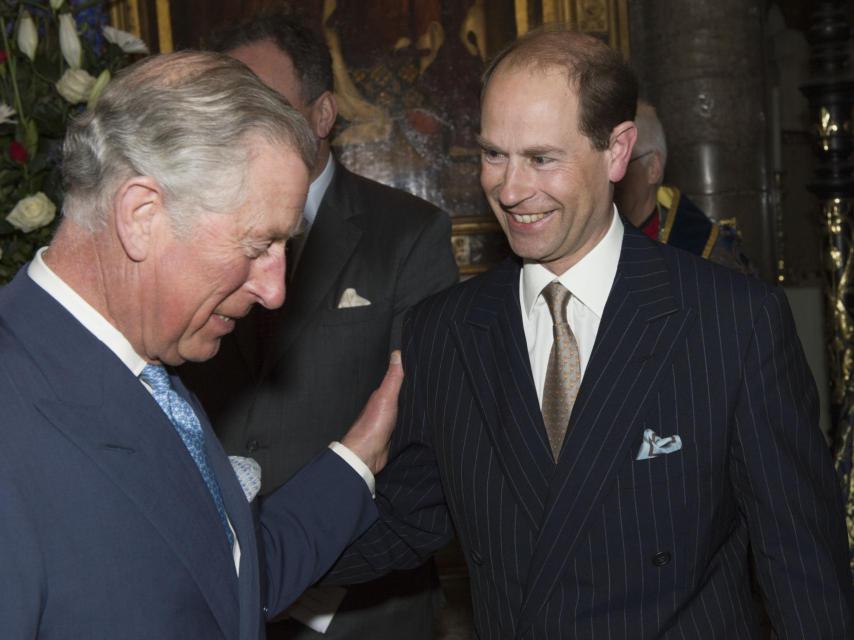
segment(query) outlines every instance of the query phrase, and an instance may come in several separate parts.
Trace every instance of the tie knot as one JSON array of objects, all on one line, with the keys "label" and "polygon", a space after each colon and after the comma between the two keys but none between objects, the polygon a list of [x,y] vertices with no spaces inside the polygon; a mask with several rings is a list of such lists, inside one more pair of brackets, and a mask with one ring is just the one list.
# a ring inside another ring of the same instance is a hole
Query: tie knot
[{"label": "tie knot", "polygon": [[158,393],[171,390],[172,388],[171,381],[168,373],[162,365],[147,364],[141,373],[140,378],[150,386],[154,391]]},{"label": "tie knot", "polygon": [[542,292],[543,297],[549,309],[554,324],[567,324],[566,313],[566,306],[571,294],[560,282],[554,281],[547,285]]}]

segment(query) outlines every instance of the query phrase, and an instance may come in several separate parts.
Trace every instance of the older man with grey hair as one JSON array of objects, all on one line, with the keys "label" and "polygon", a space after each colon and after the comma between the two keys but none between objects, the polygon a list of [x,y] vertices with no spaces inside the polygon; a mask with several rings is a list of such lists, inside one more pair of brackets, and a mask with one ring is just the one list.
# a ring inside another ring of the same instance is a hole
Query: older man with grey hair
[{"label": "older man with grey hair", "polygon": [[302,118],[238,62],[217,54],[187,52],[147,59],[123,73],[69,129],[63,151],[66,216],[53,241],[0,292],[0,626],[7,638],[255,639],[263,636],[263,615],[281,610],[328,569],[343,547],[374,521],[373,475],[383,466],[402,373],[397,361],[351,430],[260,505],[252,500],[259,483],[251,459],[227,459],[202,410],[168,367],[213,357],[221,340],[255,304],[274,309],[284,300],[284,244],[299,223],[316,143]]},{"label": "older man with grey hair", "polygon": [[643,100],[638,100],[635,121],[637,139],[624,178],[615,185],[614,200],[623,218],[654,240],[671,245],[728,267],[747,273],[754,273],[751,262],[743,252],[734,217],[725,222],[710,220],[704,212],[675,186],[663,184],[668,153],[665,133],[654,106]]}]

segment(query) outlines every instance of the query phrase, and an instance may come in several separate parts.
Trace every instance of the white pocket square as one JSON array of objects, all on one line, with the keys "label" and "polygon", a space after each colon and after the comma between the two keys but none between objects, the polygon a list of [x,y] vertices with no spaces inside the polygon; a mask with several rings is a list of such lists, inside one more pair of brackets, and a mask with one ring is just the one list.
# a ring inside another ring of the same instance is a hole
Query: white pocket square
[{"label": "white pocket square", "polygon": [[353,288],[346,288],[342,294],[337,307],[338,309],[368,306],[372,303],[371,302],[357,294],[356,290]]},{"label": "white pocket square", "polygon": [[261,467],[254,459],[246,457],[234,456],[229,456],[229,460],[248,502],[251,502],[258,493],[261,486]]},{"label": "white pocket square", "polygon": [[645,460],[654,458],[664,454],[669,454],[678,451],[682,448],[682,442],[680,436],[676,435],[665,437],[660,437],[651,429],[645,429],[643,435],[643,440],[635,460]]}]

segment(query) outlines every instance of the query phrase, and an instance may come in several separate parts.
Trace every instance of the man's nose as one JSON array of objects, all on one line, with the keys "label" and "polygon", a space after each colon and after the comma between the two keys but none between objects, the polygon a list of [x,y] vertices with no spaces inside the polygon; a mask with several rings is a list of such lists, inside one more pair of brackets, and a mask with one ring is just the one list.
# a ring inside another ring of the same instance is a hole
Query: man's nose
[{"label": "man's nose", "polygon": [[508,162],[505,168],[503,178],[498,190],[497,194],[500,204],[506,209],[511,209],[517,206],[532,196],[534,192],[532,184],[530,170],[516,162]]},{"label": "man's nose", "polygon": [[286,264],[284,252],[281,253],[263,260],[256,260],[253,266],[254,273],[252,279],[252,289],[259,303],[266,308],[273,309],[280,307],[283,303],[285,298],[285,278]]}]

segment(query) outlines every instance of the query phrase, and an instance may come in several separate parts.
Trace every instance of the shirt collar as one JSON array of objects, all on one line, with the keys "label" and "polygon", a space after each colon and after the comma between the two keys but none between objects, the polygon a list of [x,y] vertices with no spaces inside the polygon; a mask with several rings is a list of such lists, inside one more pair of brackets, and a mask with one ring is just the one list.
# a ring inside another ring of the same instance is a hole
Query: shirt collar
[{"label": "shirt collar", "polygon": [[89,331],[104,344],[138,377],[147,363],[133,348],[127,339],[97,311],[47,266],[42,256],[48,247],[39,249],[29,266],[27,273],[31,279],[62,306]]},{"label": "shirt collar", "polygon": [[330,184],[334,174],[335,166],[332,154],[330,153],[326,164],[323,170],[314,181],[310,184],[307,198],[304,210],[304,216],[305,224],[310,227],[316,218],[320,204]]},{"label": "shirt collar", "polygon": [[575,298],[601,318],[617,270],[624,232],[623,225],[615,207],[613,207],[612,223],[605,235],[593,249],[571,268],[558,277],[539,263],[526,261],[523,267],[521,280],[522,298],[526,315],[530,315],[535,303],[543,288],[556,279],[567,288]]}]

